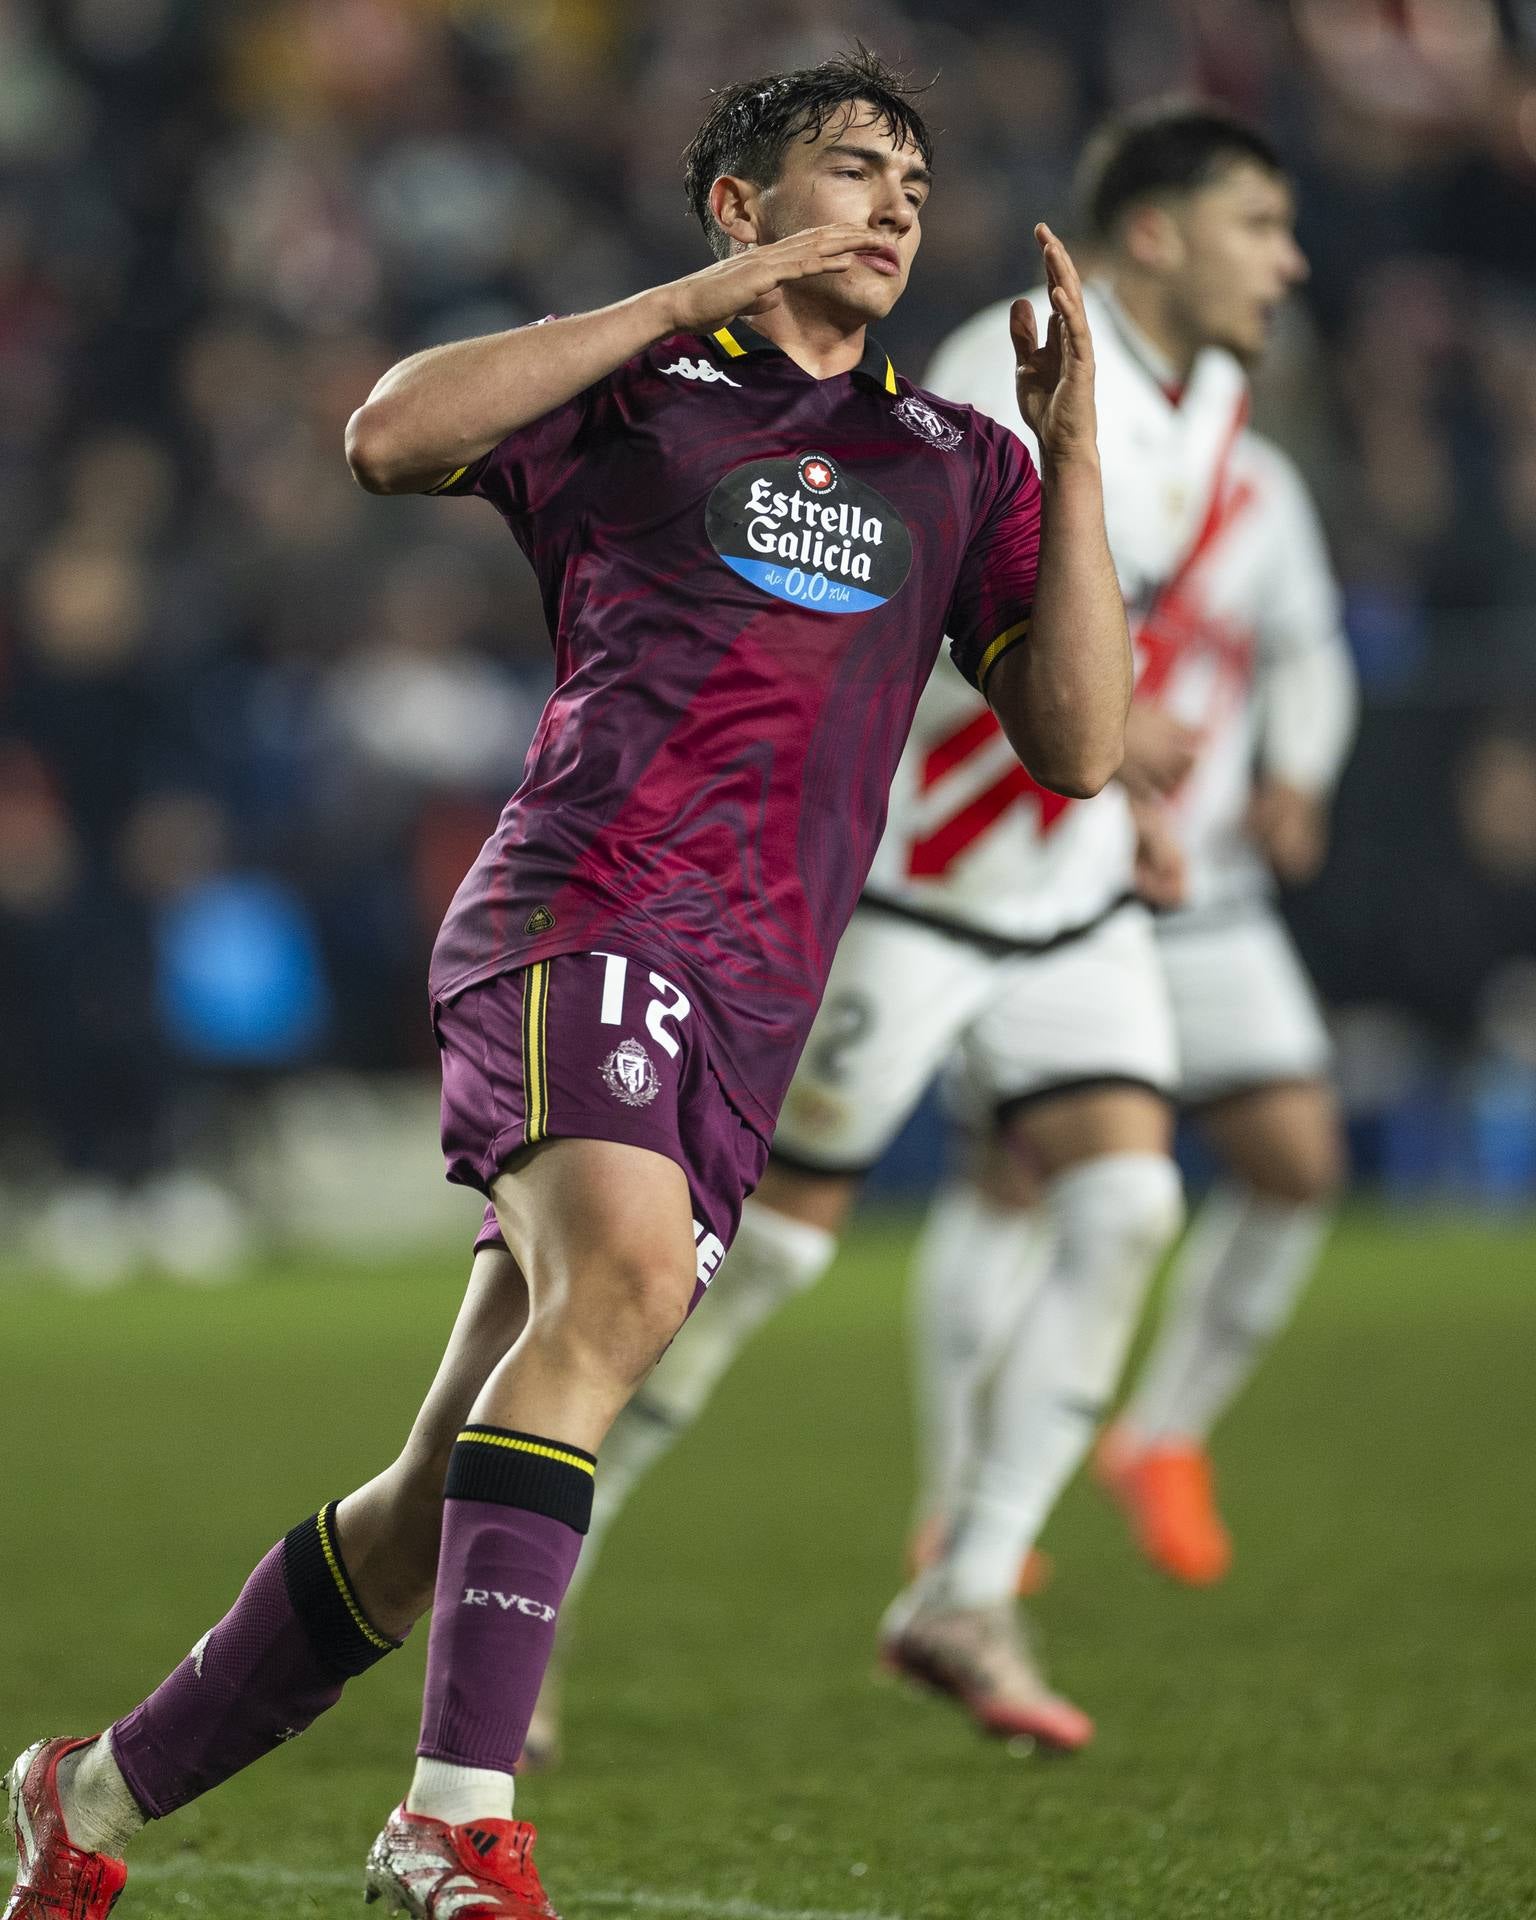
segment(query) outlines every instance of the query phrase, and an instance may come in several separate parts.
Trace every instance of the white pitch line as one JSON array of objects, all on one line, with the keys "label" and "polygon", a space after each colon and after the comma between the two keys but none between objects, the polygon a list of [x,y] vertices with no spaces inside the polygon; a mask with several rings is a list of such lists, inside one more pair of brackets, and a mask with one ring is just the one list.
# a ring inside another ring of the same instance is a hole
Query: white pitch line
[{"label": "white pitch line", "polygon": [[[570,1894],[576,1905],[629,1910],[664,1915],[690,1916],[690,1920],[901,1920],[901,1916],[872,1910],[784,1909],[741,1899],[716,1900],[700,1893],[665,1894],[651,1891],[612,1889]],[[324,1888],[362,1888],[362,1870],[319,1868],[303,1870],[263,1861],[225,1862],[188,1858],[146,1863],[130,1868],[130,1884],[165,1884],[223,1877],[254,1885],[293,1890]],[[14,1879],[15,1866],[0,1863],[0,1884]]]}]

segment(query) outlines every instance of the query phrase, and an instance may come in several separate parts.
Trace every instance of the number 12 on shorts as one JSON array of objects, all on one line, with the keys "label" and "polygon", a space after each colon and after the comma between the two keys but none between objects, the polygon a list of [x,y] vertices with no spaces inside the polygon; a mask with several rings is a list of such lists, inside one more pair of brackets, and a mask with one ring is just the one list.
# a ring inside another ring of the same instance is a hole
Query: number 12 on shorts
[{"label": "number 12 on shorts", "polygon": [[[649,984],[658,994],[648,1002],[645,1017],[645,1028],[669,1056],[675,1059],[680,1051],[680,1040],[664,1023],[668,1021],[681,1022],[691,1012],[691,1003],[684,992],[652,970],[648,975]],[[625,1023],[625,1006],[630,962],[628,956],[595,951],[592,956],[604,960],[605,966],[599,1024],[619,1026]]]}]

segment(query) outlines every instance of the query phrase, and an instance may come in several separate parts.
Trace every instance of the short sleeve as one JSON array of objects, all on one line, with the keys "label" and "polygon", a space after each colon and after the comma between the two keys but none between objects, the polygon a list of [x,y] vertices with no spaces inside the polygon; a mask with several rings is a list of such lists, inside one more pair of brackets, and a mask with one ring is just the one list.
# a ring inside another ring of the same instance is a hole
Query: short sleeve
[{"label": "short sleeve", "polygon": [[961,563],[946,622],[952,660],[965,678],[984,693],[988,676],[1002,656],[1027,637],[1038,571],[1041,523],[1041,491],[1038,475],[1023,445],[1006,430],[997,429],[983,441],[986,472],[978,476],[981,506]]},{"label": "short sleeve", "polygon": [[543,511],[579,470],[592,424],[613,376],[608,376],[509,436],[478,460],[457,470],[427,492],[435,496],[473,495],[489,500],[507,519],[518,520]]}]

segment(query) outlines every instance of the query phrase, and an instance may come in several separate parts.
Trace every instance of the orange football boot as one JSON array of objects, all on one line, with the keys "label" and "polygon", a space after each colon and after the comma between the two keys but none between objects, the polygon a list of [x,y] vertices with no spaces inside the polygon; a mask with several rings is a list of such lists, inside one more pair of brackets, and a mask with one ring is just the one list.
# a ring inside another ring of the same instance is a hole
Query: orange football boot
[{"label": "orange football boot", "polygon": [[1213,1470],[1208,1454],[1197,1443],[1161,1443],[1138,1450],[1122,1427],[1110,1427],[1101,1438],[1095,1457],[1095,1476],[1125,1512],[1138,1548],[1154,1567],[1179,1583],[1199,1587],[1216,1584],[1228,1574],[1232,1558],[1232,1541],[1216,1505]]}]

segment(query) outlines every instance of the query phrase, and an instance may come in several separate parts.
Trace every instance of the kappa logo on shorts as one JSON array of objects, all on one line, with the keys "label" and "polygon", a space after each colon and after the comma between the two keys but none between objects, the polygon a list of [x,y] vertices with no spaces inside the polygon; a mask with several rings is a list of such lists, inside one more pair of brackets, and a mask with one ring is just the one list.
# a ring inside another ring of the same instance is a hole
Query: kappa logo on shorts
[{"label": "kappa logo on shorts", "polygon": [[634,1107],[647,1106],[655,1099],[660,1087],[659,1077],[649,1055],[641,1043],[631,1037],[623,1041],[602,1064],[601,1072],[611,1094],[623,1104]]}]

